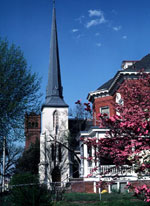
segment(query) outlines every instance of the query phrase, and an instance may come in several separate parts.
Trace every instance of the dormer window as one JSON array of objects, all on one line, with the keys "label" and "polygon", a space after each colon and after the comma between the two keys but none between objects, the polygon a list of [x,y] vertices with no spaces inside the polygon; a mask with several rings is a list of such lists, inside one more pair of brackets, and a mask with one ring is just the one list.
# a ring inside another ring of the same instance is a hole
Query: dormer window
[{"label": "dormer window", "polygon": [[127,60],[125,60],[123,61],[121,66],[123,70],[124,70],[133,65],[137,62],[139,61],[137,61],[131,60],[133,61]]}]

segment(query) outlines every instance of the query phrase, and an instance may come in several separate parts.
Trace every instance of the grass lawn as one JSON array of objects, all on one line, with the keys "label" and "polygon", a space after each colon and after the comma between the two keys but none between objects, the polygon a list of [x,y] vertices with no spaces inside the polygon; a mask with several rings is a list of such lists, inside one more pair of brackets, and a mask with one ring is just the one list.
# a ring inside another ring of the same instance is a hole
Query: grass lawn
[{"label": "grass lawn", "polygon": [[68,193],[64,194],[64,200],[59,202],[54,203],[54,206],[92,206],[145,206],[149,205],[149,204],[137,199],[131,195],[129,194],[119,194],[115,193],[109,194],[102,194],[102,199],[103,200],[99,201],[99,196],[98,194],[94,194],[76,193]]},{"label": "grass lawn", "polygon": [[[149,203],[144,203],[146,202],[137,199],[130,194],[119,194],[115,193],[109,194],[102,194],[102,199],[103,200],[99,201],[99,195],[97,194],[78,193],[65,193],[64,195],[64,199],[63,201],[55,202],[54,201],[53,206],[146,206],[150,205]],[[10,203],[7,197],[6,197],[4,202],[0,202],[0,206],[12,206],[11,201]]]}]

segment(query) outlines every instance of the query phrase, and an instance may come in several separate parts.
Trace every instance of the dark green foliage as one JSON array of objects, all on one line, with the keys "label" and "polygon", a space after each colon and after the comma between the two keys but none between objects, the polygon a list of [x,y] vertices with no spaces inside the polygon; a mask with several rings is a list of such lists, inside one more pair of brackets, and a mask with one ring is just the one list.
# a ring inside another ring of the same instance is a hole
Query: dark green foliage
[{"label": "dark green foliage", "polygon": [[22,156],[17,162],[16,167],[16,173],[20,173],[29,172],[33,174],[38,174],[38,165],[40,161],[40,143],[38,139],[35,143],[36,144],[31,144],[30,148],[27,150],[25,150]]},{"label": "dark green foliage", "polygon": [[28,68],[26,61],[19,47],[16,47],[13,43],[10,47],[7,40],[0,40],[0,115],[0,136],[6,135],[8,138],[8,132],[12,134],[15,131],[19,129],[23,126],[24,118],[25,113],[30,112],[34,109],[38,109],[39,103],[38,99],[40,95],[38,93],[40,86],[40,82],[35,73],[31,75],[31,71]]},{"label": "dark green foliage", "polygon": [[29,173],[26,173],[22,174],[14,175],[11,181],[11,185],[17,185],[12,187],[10,194],[10,198],[14,206],[50,206],[51,204],[51,197],[50,193],[44,185],[39,185],[38,177],[37,175],[33,175]]}]

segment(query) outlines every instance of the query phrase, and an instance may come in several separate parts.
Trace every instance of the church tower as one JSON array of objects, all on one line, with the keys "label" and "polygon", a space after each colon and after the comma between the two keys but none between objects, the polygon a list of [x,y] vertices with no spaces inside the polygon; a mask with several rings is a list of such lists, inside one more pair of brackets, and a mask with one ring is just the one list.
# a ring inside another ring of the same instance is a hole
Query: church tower
[{"label": "church tower", "polygon": [[57,35],[56,14],[55,5],[53,6],[52,25],[51,30],[50,53],[50,61],[48,75],[48,82],[47,86],[45,102],[42,106],[41,120],[42,124],[41,125],[40,148],[40,163],[39,167],[40,181],[46,183],[57,182],[67,182],[69,177],[69,165],[68,150],[62,145],[67,145],[68,125],[68,106],[65,102],[63,98],[63,90],[61,81],[61,77],[59,57],[58,42]]}]

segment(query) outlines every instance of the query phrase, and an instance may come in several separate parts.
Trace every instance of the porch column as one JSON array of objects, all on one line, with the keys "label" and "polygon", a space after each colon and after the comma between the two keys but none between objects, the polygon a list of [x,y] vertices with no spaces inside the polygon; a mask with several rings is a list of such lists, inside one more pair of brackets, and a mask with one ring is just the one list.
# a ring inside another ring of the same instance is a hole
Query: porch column
[{"label": "porch column", "polygon": [[[84,176],[85,178],[88,174],[88,163],[87,159],[84,159]],[[84,147],[84,157],[87,158],[88,157],[88,153],[87,146],[85,143],[83,147]]]},{"label": "porch column", "polygon": [[117,190],[119,193],[120,187],[120,182],[118,180],[117,185]]},{"label": "porch column", "polygon": [[80,154],[82,158],[81,157],[80,171],[80,177],[83,177],[84,175],[84,146],[83,142],[80,142]]}]

